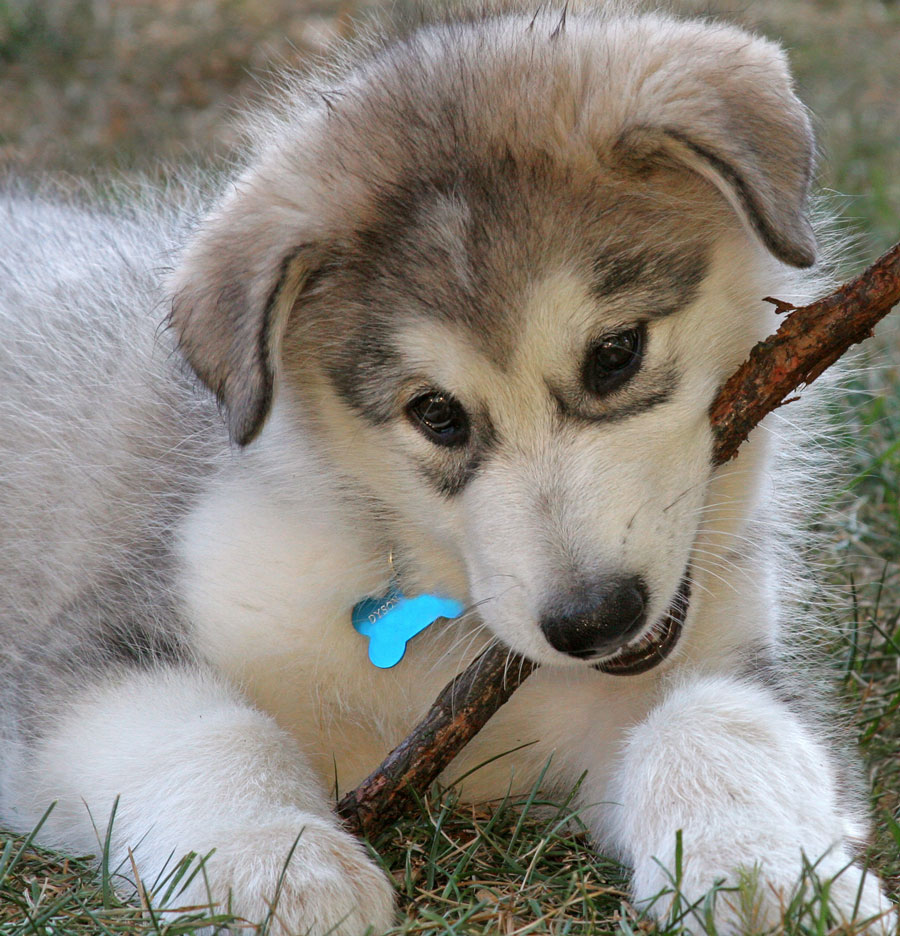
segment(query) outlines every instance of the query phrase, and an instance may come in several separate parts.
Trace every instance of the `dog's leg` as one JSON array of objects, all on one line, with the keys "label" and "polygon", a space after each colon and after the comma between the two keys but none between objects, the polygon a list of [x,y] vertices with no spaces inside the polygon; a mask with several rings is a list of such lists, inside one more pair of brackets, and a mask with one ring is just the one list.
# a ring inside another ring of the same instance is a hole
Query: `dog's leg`
[{"label": "dog's leg", "polygon": [[168,901],[174,907],[214,903],[231,911],[255,923],[265,918],[278,898],[268,932],[360,935],[370,927],[377,933],[393,924],[393,890],[358,842],[340,827],[324,792],[289,735],[214,677],[188,668],[127,674],[76,699],[20,767],[14,810],[24,821],[34,820],[52,800],[57,802],[45,828],[44,840],[84,853],[98,852],[115,799],[118,805],[111,831],[110,868],[131,877],[131,849],[143,887],[148,891],[187,851],[209,856],[203,873]]},{"label": "dog's leg", "polygon": [[[676,876],[681,907],[701,901],[684,923],[695,931],[701,930],[705,912],[701,899],[718,880],[730,887],[744,882],[743,892],[719,892],[714,917],[719,932],[759,931],[780,921],[782,907],[801,878],[804,855],[821,881],[830,880],[832,911],[847,918],[881,917],[872,931],[893,932],[895,920],[876,876],[855,865],[847,843],[864,837],[863,823],[841,806],[836,774],[825,747],[808,727],[764,687],[724,677],[710,677],[679,685],[630,733],[621,762],[604,797],[610,805],[602,808],[613,843],[634,868],[633,889],[636,900],[660,917],[669,911]],[[682,854],[675,855],[679,836]]]}]

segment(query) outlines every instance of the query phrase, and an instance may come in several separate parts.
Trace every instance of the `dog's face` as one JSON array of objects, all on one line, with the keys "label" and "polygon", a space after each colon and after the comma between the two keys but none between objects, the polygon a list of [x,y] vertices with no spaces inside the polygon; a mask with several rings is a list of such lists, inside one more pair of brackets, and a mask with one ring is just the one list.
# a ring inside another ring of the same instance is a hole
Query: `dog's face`
[{"label": "dog's face", "polygon": [[[686,579],[708,495],[710,443],[707,410],[719,386],[767,326],[758,291],[762,272],[812,262],[812,240],[802,212],[809,170],[809,133],[776,49],[740,33],[651,19],[570,21],[561,35],[544,16],[427,31],[350,72],[323,108],[296,109],[187,254],[172,316],[190,362],[225,403],[234,437],[246,443],[260,430],[274,396],[285,420],[303,434],[383,527],[382,536],[412,569],[418,564],[403,552],[425,542],[430,565],[422,586],[466,593],[487,625],[514,649],[540,661],[593,663],[649,630],[665,615]],[[735,55],[745,58],[743,78],[733,78]]]},{"label": "dog's face", "polygon": [[396,513],[392,546],[398,564],[418,558],[403,554],[410,527],[435,544],[445,561],[426,586],[457,589],[464,569],[467,594],[486,623],[511,646],[538,659],[593,659],[612,652],[666,612],[684,576],[709,473],[707,408],[720,381],[747,347],[756,324],[730,295],[723,276],[712,273],[714,247],[702,231],[687,231],[685,219],[636,193],[549,167],[505,165],[478,179],[473,171],[445,186],[419,191],[411,201],[379,206],[377,230],[359,229],[316,275],[286,332],[284,378],[304,415],[305,426],[346,475]]}]

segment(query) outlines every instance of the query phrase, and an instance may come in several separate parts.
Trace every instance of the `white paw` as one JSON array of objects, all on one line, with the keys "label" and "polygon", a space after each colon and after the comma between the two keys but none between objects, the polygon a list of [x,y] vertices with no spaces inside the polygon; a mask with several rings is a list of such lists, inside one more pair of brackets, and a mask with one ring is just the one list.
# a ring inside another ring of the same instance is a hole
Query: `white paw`
[{"label": "white paw", "polygon": [[634,902],[654,918],[678,923],[691,933],[741,934],[778,929],[787,918],[797,919],[798,908],[807,908],[806,924],[821,916],[822,894],[827,894],[830,915],[845,926],[848,933],[866,933],[875,936],[894,936],[898,931],[897,910],[885,895],[879,877],[836,855],[826,855],[812,870],[803,875],[798,861],[789,871],[787,862],[764,862],[738,869],[727,875],[710,871],[711,865],[686,858],[679,877],[654,861],[652,867],[635,868]]},{"label": "white paw", "polygon": [[214,904],[218,912],[230,912],[256,925],[269,917],[267,933],[276,936],[362,936],[367,933],[377,936],[394,925],[394,894],[387,879],[366,854],[362,845],[330,819],[309,815],[295,822],[239,828],[219,837],[215,850],[205,863],[205,876],[199,873],[188,887],[167,898],[167,910]]},{"label": "white paw", "polygon": [[898,932],[898,922],[897,909],[885,895],[881,881],[872,871],[866,871],[854,864],[847,867],[842,866],[831,872],[824,870],[819,874],[819,879],[828,881],[830,904],[833,914],[847,924],[855,920],[858,931],[885,936],[892,936]]}]

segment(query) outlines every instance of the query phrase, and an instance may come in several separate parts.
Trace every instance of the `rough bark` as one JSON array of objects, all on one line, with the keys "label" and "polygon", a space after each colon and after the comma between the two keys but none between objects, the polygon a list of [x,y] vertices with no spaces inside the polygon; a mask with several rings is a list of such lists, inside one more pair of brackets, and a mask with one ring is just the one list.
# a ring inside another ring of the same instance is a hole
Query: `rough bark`
[{"label": "rough bark", "polygon": [[536,665],[501,645],[494,645],[485,651],[443,689],[426,716],[406,739],[392,751],[375,772],[340,800],[337,811],[351,831],[371,837],[388,827],[411,808],[454,757],[531,673]]},{"label": "rough bark", "polygon": [[899,242],[862,273],[823,298],[803,307],[796,308],[779,300],[769,299],[782,311],[791,311],[775,334],[755,346],[746,361],[725,384],[711,407],[710,416],[714,437],[714,462],[719,465],[732,459],[753,428],[767,414],[784,403],[789,394],[813,381],[853,345],[871,336],[873,328],[900,300],[900,246]]},{"label": "rough bark", "polygon": [[[852,346],[870,336],[876,323],[900,301],[900,242],[865,271],[825,297],[799,309],[773,299],[780,311],[791,311],[775,334],[753,347],[748,359],[723,386],[709,412],[714,439],[713,462],[717,466],[731,459],[755,425],[799,387],[808,385]],[[425,718],[367,779],[340,800],[337,810],[350,831],[371,837],[383,831],[410,809],[465,745],[537,666],[501,646],[493,646],[480,655],[468,668],[445,687]]]}]

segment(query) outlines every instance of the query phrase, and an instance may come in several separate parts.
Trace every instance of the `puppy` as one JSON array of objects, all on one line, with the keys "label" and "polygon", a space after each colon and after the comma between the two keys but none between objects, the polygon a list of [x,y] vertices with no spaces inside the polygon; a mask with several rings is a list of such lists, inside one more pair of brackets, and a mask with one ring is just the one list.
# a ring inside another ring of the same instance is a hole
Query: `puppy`
[{"label": "puppy", "polygon": [[[862,802],[781,662],[786,635],[806,625],[784,594],[797,569],[779,559],[786,521],[771,486],[779,433],[757,432],[734,464],[714,470],[707,411],[720,385],[776,322],[766,294],[801,301],[816,292],[816,241],[806,214],[814,141],[779,48],[737,29],[634,13],[507,6],[445,19],[350,54],[331,71],[305,82],[286,80],[280,103],[255,118],[246,165],[207,211],[202,198],[107,207],[7,191],[2,229],[0,576],[2,739],[0,818],[25,831],[55,802],[42,841],[89,853],[117,802],[109,839],[111,866],[136,869],[147,888],[186,852],[209,857],[179,903],[216,902],[253,921],[265,916],[278,888],[277,923],[283,932],[359,934],[390,927],[395,909],[389,881],[334,817],[329,787],[352,788],[412,728],[441,686],[496,640],[542,665],[453,764],[446,782],[509,750],[465,778],[464,795],[477,800],[530,788],[549,761],[545,785],[565,792],[585,773],[577,805],[599,844],[632,865],[635,901],[665,914],[678,832],[683,842],[682,895],[698,902],[713,884],[758,876],[754,907],[719,898],[713,918],[723,930],[775,924],[807,857],[830,886],[835,913],[887,928],[889,908],[876,879],[852,862],[866,831]],[[400,606],[419,632],[398,637]],[[416,611],[419,596],[437,599],[439,614]]]}]

